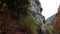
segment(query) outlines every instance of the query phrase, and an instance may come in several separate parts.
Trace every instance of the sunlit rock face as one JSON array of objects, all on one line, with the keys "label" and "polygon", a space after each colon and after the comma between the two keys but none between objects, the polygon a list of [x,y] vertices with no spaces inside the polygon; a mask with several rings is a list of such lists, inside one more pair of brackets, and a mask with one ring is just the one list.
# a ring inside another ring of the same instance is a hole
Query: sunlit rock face
[{"label": "sunlit rock face", "polygon": [[[41,14],[42,8],[40,3],[39,0],[32,0],[31,4],[30,5],[30,10],[31,10],[36,13]],[[41,9],[41,10],[40,11],[40,9]]]},{"label": "sunlit rock face", "polygon": [[46,23],[47,25],[52,27],[55,21],[56,15],[55,13],[54,15],[53,15],[47,19],[46,18]]},{"label": "sunlit rock face", "polygon": [[[42,9],[41,4],[39,1],[40,0],[32,0],[32,1],[28,9],[30,10],[32,14],[35,18],[37,22],[38,25],[40,26],[41,30],[39,33],[43,34],[42,31],[44,31],[44,26],[43,26],[45,23],[45,18],[42,14],[43,7]],[[39,32],[39,29],[38,30]]]},{"label": "sunlit rock face", "polygon": [[29,9],[32,13],[32,14],[35,18],[40,26],[42,27],[42,26],[45,22],[45,18],[42,14],[42,10],[43,10],[41,6],[41,2],[40,4],[39,0],[32,0],[31,5],[30,4]]},{"label": "sunlit rock face", "polygon": [[[39,33],[40,34],[40,33],[43,34],[44,30],[45,18],[42,14],[43,7],[42,9],[41,4],[39,1],[40,0],[32,0],[32,1],[28,9],[30,10],[32,14],[35,18],[37,22],[37,23],[40,27],[41,29]],[[39,32],[39,29],[38,30]],[[42,33],[42,31],[43,31],[43,32]],[[44,34],[45,34],[45,33],[44,32]]]}]

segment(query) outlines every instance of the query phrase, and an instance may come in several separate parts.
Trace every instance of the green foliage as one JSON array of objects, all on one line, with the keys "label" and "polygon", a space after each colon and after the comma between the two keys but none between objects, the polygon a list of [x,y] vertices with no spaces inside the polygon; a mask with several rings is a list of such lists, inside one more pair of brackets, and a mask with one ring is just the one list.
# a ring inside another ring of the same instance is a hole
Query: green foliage
[{"label": "green foliage", "polygon": [[28,15],[30,16],[27,16],[26,21],[27,26],[31,29],[32,34],[36,34],[36,31],[38,27],[38,25],[35,19],[32,15]]},{"label": "green foliage", "polygon": [[[3,25],[5,29],[9,29],[9,30],[12,30],[15,31],[19,25],[20,26],[20,24],[23,25],[21,27],[23,27],[24,26],[25,28],[27,27],[27,29],[30,28],[31,31],[31,34],[36,34],[36,30],[39,29],[39,27],[35,19],[32,15],[28,13],[30,11],[28,10],[28,6],[29,6],[29,0],[0,0],[2,2],[0,5],[3,5],[5,3],[6,4],[7,11],[5,12],[5,11],[0,11],[0,12],[6,13],[8,15],[4,17],[8,17],[8,18],[5,18],[5,20],[9,20],[9,18],[13,20],[10,20],[9,22],[5,22],[3,19],[2,21],[4,21],[3,23]],[[1,10],[3,6],[1,6]],[[18,23],[19,20],[21,21]],[[5,9],[4,7],[3,9]],[[22,21],[24,21],[23,23]],[[10,17],[10,16],[12,16]],[[5,24],[5,23],[7,23]],[[3,16],[2,16],[3,17]],[[13,19],[12,18],[13,18]],[[22,23],[22,24],[21,24]],[[25,24],[26,24],[26,25]],[[26,27],[25,26],[26,26]]]},{"label": "green foliage", "polygon": [[47,31],[49,34],[53,34],[52,28],[47,25],[45,25],[45,27]]}]

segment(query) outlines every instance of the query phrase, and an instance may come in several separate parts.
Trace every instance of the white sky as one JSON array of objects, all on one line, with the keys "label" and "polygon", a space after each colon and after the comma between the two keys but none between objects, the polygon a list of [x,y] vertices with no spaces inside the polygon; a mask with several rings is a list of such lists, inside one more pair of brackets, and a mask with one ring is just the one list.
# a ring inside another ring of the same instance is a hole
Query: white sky
[{"label": "white sky", "polygon": [[57,13],[57,10],[59,6],[60,0],[40,0],[42,8],[43,8],[42,15],[46,16],[45,17],[45,19],[46,19],[53,15]]}]

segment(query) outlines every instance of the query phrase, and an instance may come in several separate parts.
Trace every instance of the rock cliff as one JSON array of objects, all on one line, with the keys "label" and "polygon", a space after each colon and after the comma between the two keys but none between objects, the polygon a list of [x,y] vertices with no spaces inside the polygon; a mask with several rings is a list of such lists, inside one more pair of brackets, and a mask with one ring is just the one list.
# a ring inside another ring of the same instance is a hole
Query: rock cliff
[{"label": "rock cliff", "polygon": [[32,12],[32,14],[35,18],[40,26],[42,26],[45,22],[45,18],[42,14],[42,10],[43,10],[41,6],[41,2],[40,4],[39,0],[32,0],[31,4],[28,9]]},{"label": "rock cliff", "polygon": [[45,23],[45,19],[43,15],[40,13],[42,13],[42,9],[41,4],[39,1],[40,0],[0,0],[0,34],[43,34],[42,29],[41,29],[43,24]]},{"label": "rock cliff", "polygon": [[56,34],[60,34],[60,6],[59,6],[57,15],[55,21],[54,26],[53,24],[53,29],[55,33]]}]

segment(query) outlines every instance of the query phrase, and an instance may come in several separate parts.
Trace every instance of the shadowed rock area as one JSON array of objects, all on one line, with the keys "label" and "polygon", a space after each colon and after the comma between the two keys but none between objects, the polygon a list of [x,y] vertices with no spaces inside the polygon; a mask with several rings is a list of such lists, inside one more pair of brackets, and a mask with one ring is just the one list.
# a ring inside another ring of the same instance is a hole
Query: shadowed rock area
[{"label": "shadowed rock area", "polygon": [[0,34],[43,34],[43,32],[42,27],[45,22],[45,18],[44,17],[41,13],[42,13],[42,9],[41,4],[39,1],[40,0],[0,0]]},{"label": "shadowed rock area", "polygon": [[56,34],[60,34],[60,6],[59,6],[57,15],[55,21],[54,26],[53,24],[53,29],[55,33]]}]

